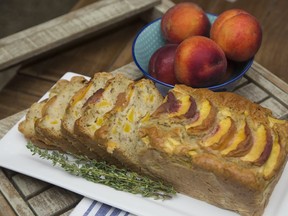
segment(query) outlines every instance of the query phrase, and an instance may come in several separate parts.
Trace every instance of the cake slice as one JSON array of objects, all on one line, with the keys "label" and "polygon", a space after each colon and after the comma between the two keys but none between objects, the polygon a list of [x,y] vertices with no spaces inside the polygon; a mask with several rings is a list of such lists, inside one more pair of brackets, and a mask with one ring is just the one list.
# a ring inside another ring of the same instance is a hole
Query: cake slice
[{"label": "cake slice", "polygon": [[86,102],[92,97],[95,92],[96,95],[98,90],[105,88],[106,83],[109,79],[114,78],[112,74],[104,72],[96,73],[90,81],[83,87],[75,93],[69,102],[64,114],[61,125],[61,130],[62,134],[80,153],[85,155],[90,158],[96,159],[100,157],[95,152],[91,152],[89,148],[88,148],[78,139],[78,135],[74,131],[74,126],[77,119],[81,117],[85,109]]},{"label": "cake slice", "polygon": [[119,94],[123,94],[127,89],[129,84],[134,82],[122,75],[117,75],[109,80],[108,80],[104,88],[98,89],[85,103],[83,107],[84,111],[81,117],[75,121],[74,132],[78,135],[78,139],[92,151],[99,155],[102,159],[109,162],[113,164],[118,164],[117,160],[104,150],[98,146],[94,139],[94,135],[95,131],[101,127],[105,120],[105,116],[108,112],[112,110],[116,103],[117,98]]},{"label": "cake slice", "polygon": [[48,100],[57,96],[69,83],[69,81],[65,80],[60,80],[50,89],[48,98],[39,102],[34,103],[29,109],[26,115],[24,120],[20,122],[18,128],[21,133],[23,133],[26,139],[29,140],[35,145],[41,148],[47,149],[51,149],[60,150],[55,143],[50,142],[49,140],[45,140],[36,134],[35,127],[35,122],[43,116],[44,108]]},{"label": "cake slice", "polygon": [[146,79],[142,79],[130,84],[126,92],[118,95],[115,107],[106,115],[102,125],[95,133],[94,139],[99,146],[105,150],[122,163],[122,165],[133,170],[137,171],[141,170],[138,159],[138,152],[142,150],[146,146],[139,142],[138,132],[138,128],[141,121],[147,121],[151,113],[155,111],[155,110],[163,100],[162,96],[152,82]]},{"label": "cake slice", "polygon": [[63,150],[64,152],[76,154],[81,153],[62,135],[61,128],[61,122],[65,112],[67,106],[70,100],[77,91],[85,85],[87,81],[84,77],[80,76],[73,76],[70,81],[69,84],[64,87],[61,92],[52,98],[48,100],[43,109],[43,116],[35,121],[35,127],[36,133],[42,140],[46,140],[50,143],[52,143]]}]

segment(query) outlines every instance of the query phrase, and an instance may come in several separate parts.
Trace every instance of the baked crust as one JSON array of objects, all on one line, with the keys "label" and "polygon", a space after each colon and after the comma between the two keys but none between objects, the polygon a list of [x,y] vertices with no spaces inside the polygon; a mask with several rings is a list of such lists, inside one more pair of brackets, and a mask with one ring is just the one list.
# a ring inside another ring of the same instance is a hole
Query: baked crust
[{"label": "baked crust", "polygon": [[32,104],[27,113],[24,120],[19,123],[18,130],[22,133],[23,133],[26,139],[30,140],[34,144],[39,147],[41,148],[48,149],[61,150],[56,144],[44,138],[36,132],[35,127],[35,123],[38,119],[42,118],[46,110],[47,106],[47,102],[50,100],[54,100],[57,95],[61,93],[69,83],[69,81],[67,80],[59,80],[49,91],[49,95],[47,99],[44,100],[37,103]]},{"label": "baked crust", "polygon": [[[139,133],[143,141],[149,147],[143,153],[141,163],[153,175],[170,183],[179,191],[193,197],[203,200],[212,204],[238,212],[242,215],[261,215],[278,180],[286,162],[287,156],[288,122],[283,120],[276,120],[272,115],[271,111],[256,104],[236,94],[227,92],[215,92],[205,89],[195,89],[182,85],[177,85],[168,93],[173,95],[167,96],[160,108],[154,113],[149,121],[142,124]],[[196,104],[194,115],[186,117],[184,111],[189,112],[193,99]],[[163,109],[163,104],[167,107],[174,107],[178,102],[177,109]],[[238,143],[238,148],[231,148]],[[210,118],[212,111],[214,118]]]},{"label": "baked crust", "polygon": [[163,98],[153,83],[149,80],[145,79],[141,79],[141,80],[131,83],[125,93],[119,95],[113,109],[105,117],[105,122],[99,129],[95,131],[94,139],[98,146],[119,160],[120,165],[139,172],[141,169],[138,159],[138,152],[147,147],[143,143],[139,142],[138,128],[142,119],[152,114],[163,100]]},{"label": "baked crust", "polygon": [[104,87],[107,81],[113,77],[110,73],[104,72],[94,73],[93,79],[92,77],[87,84],[76,92],[71,99],[68,104],[61,122],[61,133],[81,154],[85,155],[90,158],[94,159],[98,159],[100,158],[98,154],[94,152],[90,151],[90,150],[86,145],[79,141],[78,135],[74,131],[74,126],[77,119],[81,117],[85,109],[85,104],[88,99],[93,95],[93,93]]},{"label": "baked crust", "polygon": [[35,122],[35,126],[36,134],[44,139],[42,140],[47,140],[47,142],[52,143],[65,152],[76,154],[80,154],[80,152],[62,135],[61,130],[61,120],[64,116],[65,110],[72,96],[81,88],[88,82],[84,77],[80,76],[75,76],[70,80],[69,84],[62,88],[61,92],[49,99],[45,104],[42,110],[42,117],[37,119]]},{"label": "baked crust", "polygon": [[119,74],[107,81],[105,87],[98,90],[86,101],[83,107],[84,110],[82,116],[76,120],[74,127],[74,131],[78,136],[79,141],[85,144],[91,151],[96,153],[101,159],[106,161],[112,164],[121,164],[118,160],[109,153],[95,141],[94,135],[95,131],[101,127],[107,120],[110,111],[116,106],[118,106],[117,102],[117,98],[122,95],[127,91],[128,85],[135,82]]},{"label": "baked crust", "polygon": [[[195,89],[182,85],[176,85],[174,89],[170,90],[164,100],[152,82],[144,79],[134,82],[129,82],[117,94],[103,96],[105,90],[110,91],[107,86],[116,78],[109,73],[99,73],[84,87],[75,93],[69,102],[58,131],[83,153],[90,157],[108,161],[134,170],[168,182],[179,192],[223,208],[235,211],[245,216],[252,215],[257,216],[262,214],[275,185],[280,177],[287,160],[288,121],[273,118],[272,112],[236,94],[227,92],[213,92],[206,89]],[[28,112],[24,121],[20,123],[19,129],[26,137],[40,147],[60,147],[62,143],[53,143],[51,139],[47,139],[49,132],[43,131],[43,136],[39,136],[35,131],[35,126],[52,105],[57,98],[68,81],[60,81],[51,92],[49,102],[44,101],[33,105]],[[91,105],[103,100],[107,102],[111,97],[113,101],[109,109],[104,109],[96,115],[97,107],[92,109]],[[86,126],[96,121],[97,117],[101,117],[103,121],[98,127],[88,132]],[[85,145],[86,140],[90,143]]]}]

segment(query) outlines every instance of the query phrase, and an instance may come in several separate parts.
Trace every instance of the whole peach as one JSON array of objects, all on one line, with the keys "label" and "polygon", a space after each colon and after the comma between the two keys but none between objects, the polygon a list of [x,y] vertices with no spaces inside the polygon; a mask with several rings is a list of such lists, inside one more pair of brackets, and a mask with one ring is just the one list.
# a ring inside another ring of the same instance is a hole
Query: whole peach
[{"label": "whole peach", "polygon": [[206,87],[217,84],[222,81],[227,69],[227,60],[223,51],[215,42],[210,39],[206,37],[200,36],[193,36],[186,39],[180,43],[176,51],[174,64],[175,70],[175,74],[178,81],[187,85],[194,87]]},{"label": "whole peach", "polygon": [[161,30],[164,38],[172,43],[179,43],[189,36],[200,35],[207,36],[209,35],[210,27],[211,26],[208,18],[204,11],[197,5],[193,3],[187,2],[177,4],[169,9],[163,16],[161,20]]},{"label": "whole peach", "polygon": [[210,38],[216,42],[223,50],[225,54],[228,59],[240,62],[248,60],[254,56],[260,48],[262,40],[262,32],[261,27],[259,23],[256,18],[247,12],[243,10],[239,9],[232,9],[221,13],[212,25],[210,33]]},{"label": "whole peach", "polygon": [[177,44],[166,44],[155,51],[151,57],[149,63],[148,71],[151,76],[163,82],[173,85],[177,83],[178,83],[174,72],[174,65],[175,53],[177,48]]}]

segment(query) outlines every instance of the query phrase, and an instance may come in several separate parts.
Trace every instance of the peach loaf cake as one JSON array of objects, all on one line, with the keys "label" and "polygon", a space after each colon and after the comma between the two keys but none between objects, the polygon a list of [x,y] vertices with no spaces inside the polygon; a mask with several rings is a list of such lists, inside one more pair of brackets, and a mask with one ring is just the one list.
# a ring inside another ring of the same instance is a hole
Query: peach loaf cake
[{"label": "peach loaf cake", "polygon": [[65,86],[61,92],[52,98],[48,100],[46,104],[41,118],[38,118],[35,123],[35,129],[37,134],[45,140],[49,140],[49,143],[53,143],[63,150],[64,152],[68,152],[76,154],[79,154],[79,152],[66,138],[62,136],[61,129],[61,120],[63,117],[67,106],[70,100],[74,94],[88,82],[84,77],[80,76],[73,76],[69,84]]},{"label": "peach loaf cake", "polygon": [[43,148],[71,151],[72,145],[77,154],[84,154],[89,157],[107,161],[116,165],[123,166],[169,183],[179,192],[217,206],[237,212],[244,216],[258,216],[262,214],[272,192],[284,168],[287,159],[288,121],[276,119],[270,111],[236,94],[227,92],[213,92],[206,89],[195,89],[182,85],[177,85],[170,91],[164,99],[153,83],[145,78],[135,82],[124,77],[103,72],[95,74],[89,82],[75,85],[77,78],[72,78],[71,81],[59,80],[51,91],[48,99],[32,105],[23,121],[19,124],[19,131],[36,145]]},{"label": "peach loaf cake", "polygon": [[76,120],[81,117],[84,110],[86,101],[97,91],[105,86],[107,81],[113,77],[110,73],[103,72],[99,73],[96,73],[90,80],[87,84],[75,93],[69,102],[63,117],[62,119],[61,128],[62,135],[68,140],[69,140],[72,145],[82,154],[86,155],[87,157],[96,159],[99,157],[97,153],[90,151],[83,143],[78,140],[78,135],[74,133],[74,125]]},{"label": "peach loaf cake", "polygon": [[25,138],[31,141],[35,145],[41,148],[50,149],[54,149],[61,150],[60,148],[56,147],[57,144],[46,139],[36,134],[35,127],[35,122],[42,117],[45,110],[46,104],[48,100],[54,100],[53,98],[57,97],[57,93],[58,94],[69,84],[69,80],[60,80],[50,89],[48,98],[39,102],[34,103],[29,109],[26,115],[24,120],[20,122],[18,128],[20,132],[24,134]]},{"label": "peach loaf cake", "polygon": [[105,86],[99,89],[87,100],[83,106],[84,110],[80,118],[77,119],[74,126],[74,131],[78,136],[79,141],[85,145],[93,152],[94,152],[107,161],[113,164],[118,164],[119,162],[106,151],[106,149],[101,148],[95,143],[94,136],[95,131],[101,127],[108,112],[112,110],[116,104],[117,97],[125,93],[127,89],[129,84],[134,82],[122,75],[118,75],[108,80]]},{"label": "peach loaf cake", "polygon": [[139,172],[141,169],[138,157],[138,153],[145,149],[146,145],[140,142],[139,143],[138,128],[141,122],[147,120],[152,112],[159,106],[163,99],[162,95],[151,81],[146,79],[141,79],[141,80],[131,83],[125,93],[118,96],[115,107],[104,116],[103,123],[100,128],[95,131],[94,137],[95,143],[97,143],[99,147],[105,150],[122,163],[126,167],[135,171]]},{"label": "peach loaf cake", "polygon": [[275,119],[272,115],[271,111],[249,101],[241,96],[227,92],[216,93],[205,89],[195,89],[182,85],[177,85],[168,94],[163,102],[147,121],[142,122],[139,131],[142,141],[147,145],[140,157],[141,166],[149,171],[150,175],[157,177],[173,185],[177,191],[223,208],[235,211],[244,216],[255,216],[262,215],[271,193],[281,174],[286,162],[287,157],[288,121]]}]

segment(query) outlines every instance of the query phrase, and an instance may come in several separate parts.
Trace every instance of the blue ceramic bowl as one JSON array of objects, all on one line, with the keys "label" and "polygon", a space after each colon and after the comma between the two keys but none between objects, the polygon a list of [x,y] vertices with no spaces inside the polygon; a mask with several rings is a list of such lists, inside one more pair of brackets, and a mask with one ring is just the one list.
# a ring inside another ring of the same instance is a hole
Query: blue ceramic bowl
[{"label": "blue ceramic bowl", "polygon": [[[143,29],[141,29],[134,40],[132,50],[133,58],[135,62],[138,67],[142,72],[144,76],[154,81],[158,89],[164,94],[170,89],[174,87],[173,85],[165,83],[153,77],[148,73],[148,69],[149,61],[152,55],[155,51],[166,43],[166,42],[162,35],[160,27],[161,19],[158,19],[146,25]],[[215,91],[229,91],[233,90],[242,77],[246,73],[253,63],[253,59],[243,62],[238,63],[229,61],[228,64],[229,74],[226,79],[221,83],[216,85],[205,87]],[[211,14],[207,14],[211,24],[214,22],[217,16]]]}]

